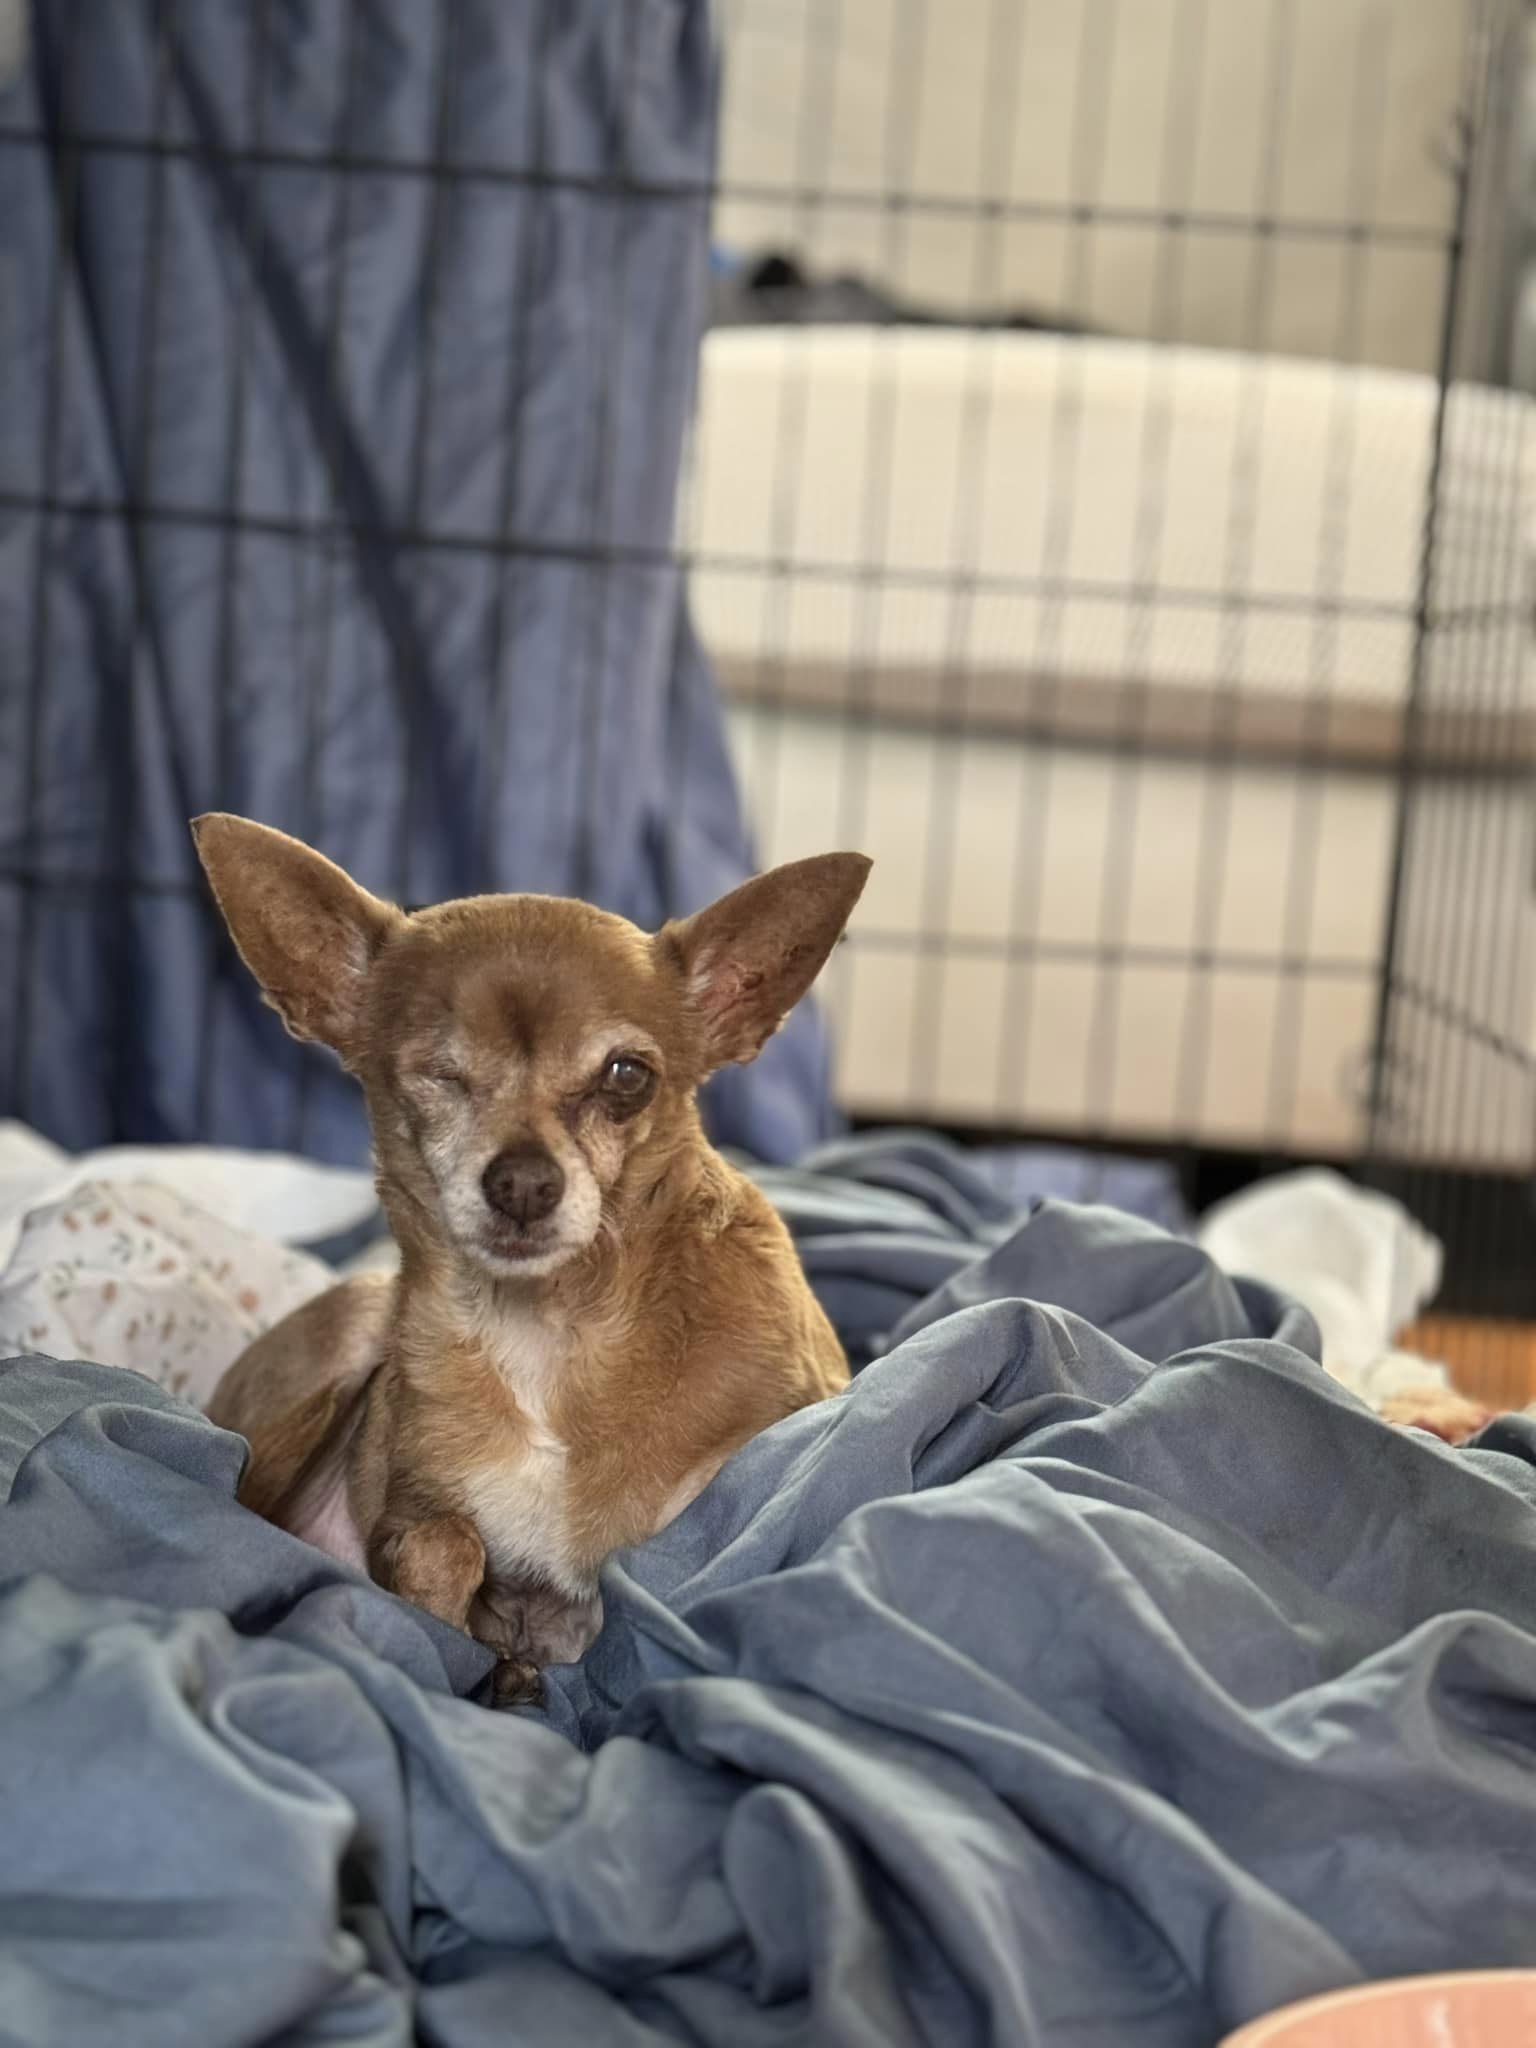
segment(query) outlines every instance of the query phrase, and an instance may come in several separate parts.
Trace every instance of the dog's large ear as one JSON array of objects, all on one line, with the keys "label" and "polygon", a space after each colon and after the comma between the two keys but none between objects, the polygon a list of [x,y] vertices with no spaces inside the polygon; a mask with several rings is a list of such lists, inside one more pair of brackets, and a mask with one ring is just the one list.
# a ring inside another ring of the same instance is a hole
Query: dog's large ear
[{"label": "dog's large ear", "polygon": [[694,916],[665,926],[661,939],[681,962],[692,1002],[704,1028],[709,1067],[753,1060],[811,985],[838,940],[865,886],[872,862],[857,853],[820,855],[783,866],[753,879]]},{"label": "dog's large ear", "polygon": [[329,860],[282,832],[229,814],[211,813],[192,821],[194,841],[216,898],[240,954],[294,1037],[321,1040],[346,1058],[355,1050],[368,971],[385,938],[404,921],[403,913],[371,896]]}]

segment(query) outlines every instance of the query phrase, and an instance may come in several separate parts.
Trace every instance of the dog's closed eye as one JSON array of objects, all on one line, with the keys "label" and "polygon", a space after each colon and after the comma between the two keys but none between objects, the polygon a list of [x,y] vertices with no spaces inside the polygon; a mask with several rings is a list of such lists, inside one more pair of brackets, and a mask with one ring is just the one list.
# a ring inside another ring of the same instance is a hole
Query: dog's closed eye
[{"label": "dog's closed eye", "polygon": [[447,1060],[433,1060],[415,1067],[402,1076],[406,1082],[420,1085],[445,1095],[466,1095],[470,1092],[468,1078],[462,1069]]}]

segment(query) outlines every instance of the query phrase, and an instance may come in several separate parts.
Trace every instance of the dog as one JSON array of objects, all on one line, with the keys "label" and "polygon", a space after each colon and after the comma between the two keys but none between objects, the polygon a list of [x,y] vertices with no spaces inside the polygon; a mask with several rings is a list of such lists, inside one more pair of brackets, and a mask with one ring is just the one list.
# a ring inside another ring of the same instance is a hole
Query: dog
[{"label": "dog", "polygon": [[370,895],[322,855],[283,833],[224,813],[193,822],[197,850],[237,950],[292,1034],[327,1044],[364,1088],[380,1197],[400,1253],[399,1274],[348,1278],[288,1317],[240,1356],[216,1390],[209,1415],[250,1442],[240,1499],[496,1651],[496,1699],[536,1700],[541,1667],[577,1658],[597,1631],[602,1560],[660,1530],[700,1493],[731,1454],[772,1422],[847,1386],[847,1360],[771,1204],[707,1142],[694,1096],[711,1071],[754,1058],[817,977],[862,892],[871,863],[849,852],[802,860],[766,873],[654,935],[582,902],[532,895],[488,895],[409,914]]}]

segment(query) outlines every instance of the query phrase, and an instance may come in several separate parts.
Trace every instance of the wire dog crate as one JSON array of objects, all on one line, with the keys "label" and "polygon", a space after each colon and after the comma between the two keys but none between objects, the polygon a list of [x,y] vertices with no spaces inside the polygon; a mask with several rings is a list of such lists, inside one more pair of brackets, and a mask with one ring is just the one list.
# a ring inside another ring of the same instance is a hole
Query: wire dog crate
[{"label": "wire dog crate", "polygon": [[[1532,691],[1525,505],[1527,402],[1505,391],[1510,167],[1523,10],[1507,0],[1083,0],[1036,10],[1005,0],[764,0],[538,4],[38,0],[0,124],[11,284],[0,347],[21,370],[0,423],[5,838],[0,939],[14,964],[0,1059],[5,1107],[71,1142],[244,1134],[326,1152],[334,1077],[262,1019],[214,933],[181,833],[186,814],[222,805],[282,823],[408,903],[495,886],[574,889],[640,916],[665,914],[675,862],[729,862],[736,828],[679,578],[726,703],[734,768],[765,861],[850,843],[876,856],[869,897],[827,985],[842,1099],[856,1115],[1208,1157],[1336,1159],[1394,1186],[1450,1240],[1455,1284],[1481,1307],[1532,1310],[1493,1225],[1524,1231],[1533,1154]],[[692,347],[712,245],[714,312],[695,398]]]},{"label": "wire dog crate", "polygon": [[1530,1311],[1523,1247],[1532,1146],[1532,717],[1525,400],[1500,390],[1507,344],[1510,153],[1522,20],[1515,7],[1150,6],[765,9],[746,2],[730,18],[720,231],[860,276],[934,324],[728,328],[709,339],[689,531],[698,614],[729,694],[758,829],[775,858],[837,832],[877,858],[837,995],[844,1096],[865,1113],[1134,1144],[1348,1161],[1402,1194],[1450,1240],[1453,1298]]}]

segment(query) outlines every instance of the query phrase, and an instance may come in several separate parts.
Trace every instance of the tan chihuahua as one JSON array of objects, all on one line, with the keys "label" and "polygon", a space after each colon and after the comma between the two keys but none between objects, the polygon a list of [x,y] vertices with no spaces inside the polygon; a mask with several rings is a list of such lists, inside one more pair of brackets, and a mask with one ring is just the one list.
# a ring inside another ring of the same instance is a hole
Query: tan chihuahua
[{"label": "tan chihuahua", "polygon": [[870,862],[836,853],[778,868],[654,936],[583,903],[524,894],[465,899],[409,915],[369,895],[332,863],[284,833],[218,813],[193,825],[200,857],[240,953],[291,1032],[330,1045],[363,1086],[374,1136],[379,1192],[402,1257],[398,1278],[370,1273],[339,1284],[260,1338],[229,1370],[208,1412],[251,1442],[241,1499],[498,1651],[497,1696],[535,1698],[539,1666],[576,1657],[597,1629],[597,1570],[608,1553],[657,1532],[700,1492],[730,1454],[766,1425],[846,1385],[846,1360],[773,1207],[704,1138],[694,1092],[714,1068],[753,1059],[817,976],[862,892]]}]

